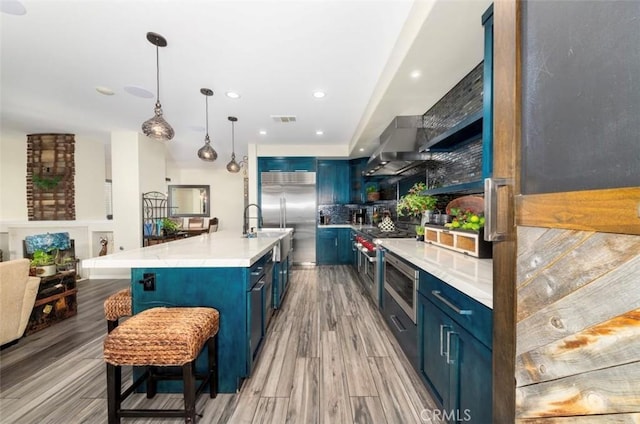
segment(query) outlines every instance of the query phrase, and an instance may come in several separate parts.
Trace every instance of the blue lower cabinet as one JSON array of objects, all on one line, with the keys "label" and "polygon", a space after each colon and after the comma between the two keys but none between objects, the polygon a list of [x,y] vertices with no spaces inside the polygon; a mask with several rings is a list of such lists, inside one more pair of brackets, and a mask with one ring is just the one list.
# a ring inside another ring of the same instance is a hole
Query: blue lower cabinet
[{"label": "blue lower cabinet", "polygon": [[[492,354],[491,349],[463,327],[446,304],[442,307],[437,296],[432,300],[433,290],[441,297],[443,293],[435,287],[426,297],[420,289],[418,296],[418,312],[419,370],[435,398],[442,406],[441,415],[450,423],[466,422],[492,423]],[[421,277],[421,288],[427,286]],[[478,303],[475,308],[487,308]],[[451,304],[452,299],[446,299]]]},{"label": "blue lower cabinet", "polygon": [[288,254],[282,261],[274,264],[273,275],[273,305],[274,309],[279,309],[282,305],[284,297],[288,288],[290,274],[291,260],[291,254]]},{"label": "blue lower cabinet", "polygon": [[316,238],[316,261],[318,265],[326,265],[349,264],[353,262],[353,255],[350,229],[346,228],[318,228]]}]

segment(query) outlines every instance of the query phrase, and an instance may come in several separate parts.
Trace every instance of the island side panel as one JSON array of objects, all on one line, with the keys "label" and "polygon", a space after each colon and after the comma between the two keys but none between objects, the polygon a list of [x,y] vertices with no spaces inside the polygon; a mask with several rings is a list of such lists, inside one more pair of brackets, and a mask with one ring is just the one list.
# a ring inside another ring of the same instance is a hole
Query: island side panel
[{"label": "island side panel", "polygon": [[[219,393],[236,393],[242,379],[249,376],[249,335],[247,321],[247,293],[249,281],[249,270],[245,268],[137,268],[131,270],[132,280],[132,298],[134,314],[153,307],[164,306],[169,307],[200,306],[216,308],[220,314],[220,325],[218,337]],[[178,381],[164,381],[159,383],[157,390],[167,392],[182,392],[182,383]],[[145,274],[155,274],[155,291],[145,291],[141,282]],[[204,372],[206,368],[206,360],[207,348],[198,357],[196,365],[198,372]]]}]

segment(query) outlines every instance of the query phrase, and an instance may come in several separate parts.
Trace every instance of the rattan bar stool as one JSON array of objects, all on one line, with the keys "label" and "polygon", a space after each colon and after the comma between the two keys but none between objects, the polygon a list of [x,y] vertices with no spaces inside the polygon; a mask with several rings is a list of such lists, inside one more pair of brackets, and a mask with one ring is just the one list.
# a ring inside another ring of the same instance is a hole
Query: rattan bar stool
[{"label": "rattan bar stool", "polygon": [[[196,419],[195,405],[197,396],[203,391],[206,384],[210,383],[210,397],[215,398],[217,394],[218,368],[217,361],[217,335],[219,327],[219,312],[213,308],[195,307],[182,307],[168,308],[160,307],[146,310],[131,317],[108,334],[104,342],[104,356],[107,372],[108,424],[120,424],[120,417],[185,417],[185,423],[195,423]],[[184,388],[184,409],[121,409],[121,403],[143,382],[147,382],[147,398],[155,397],[158,380],[168,380],[182,379]],[[146,367],[146,371],[123,392],[121,392],[121,369],[123,365]],[[206,345],[208,349],[208,368],[206,374],[196,374],[195,360]],[[182,367],[181,373],[168,375],[166,367]],[[196,380],[203,380],[197,389]]]},{"label": "rattan bar stool", "polygon": [[130,287],[119,291],[113,294],[106,299],[104,303],[104,312],[107,323],[107,328],[109,333],[118,326],[119,319],[123,317],[127,317],[132,315],[132,300]]}]

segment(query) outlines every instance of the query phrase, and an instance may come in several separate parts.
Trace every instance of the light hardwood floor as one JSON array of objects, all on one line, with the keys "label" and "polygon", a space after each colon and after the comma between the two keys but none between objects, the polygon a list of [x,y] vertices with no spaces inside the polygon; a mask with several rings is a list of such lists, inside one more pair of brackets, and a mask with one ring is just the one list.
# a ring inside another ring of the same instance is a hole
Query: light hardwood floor
[{"label": "light hardwood floor", "polygon": [[[435,405],[380,316],[359,286],[351,269],[346,266],[321,266],[293,269],[291,286],[283,307],[272,319],[263,351],[251,378],[246,380],[238,394],[219,394],[215,400],[201,395],[197,407],[202,423],[345,423],[398,424],[431,422],[429,412]],[[0,424],[25,423],[106,423],[106,379],[102,353],[102,342],[106,332],[102,303],[108,295],[129,284],[126,280],[87,280],[79,283],[79,312],[77,316],[22,339],[19,343],[0,352]],[[160,394],[148,401],[143,394],[135,394],[125,402],[125,406],[166,407],[181,408],[181,394]],[[181,423],[183,419],[123,419],[122,423]]]}]

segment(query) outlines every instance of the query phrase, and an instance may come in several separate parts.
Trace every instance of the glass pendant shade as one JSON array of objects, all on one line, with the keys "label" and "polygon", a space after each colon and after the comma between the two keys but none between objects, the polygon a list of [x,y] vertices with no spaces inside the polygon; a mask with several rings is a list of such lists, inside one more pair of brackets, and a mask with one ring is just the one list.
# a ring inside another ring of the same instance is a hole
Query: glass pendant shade
[{"label": "glass pendant shade", "polygon": [[146,36],[148,41],[156,46],[156,56],[157,98],[154,110],[154,116],[146,121],[142,125],[142,130],[145,135],[156,140],[171,140],[175,134],[173,129],[163,117],[163,113],[159,97],[159,47],[164,47],[168,44],[166,40],[163,36],[149,31]]},{"label": "glass pendant shade", "polygon": [[199,158],[203,160],[212,162],[216,160],[218,155],[216,151],[210,146],[210,141],[208,133],[205,138],[205,145],[198,150],[197,154]]},{"label": "glass pendant shade", "polygon": [[228,117],[228,120],[231,122],[232,126],[232,153],[231,160],[226,166],[227,171],[233,173],[238,173],[240,170],[240,165],[236,162],[235,158],[234,135],[234,123],[238,121],[236,117]]},{"label": "glass pendant shade", "polygon": [[232,173],[238,173],[240,170],[240,165],[236,162],[235,158],[235,154],[233,152],[231,160],[226,166],[227,170]]},{"label": "glass pendant shade", "polygon": [[198,150],[197,154],[200,159],[206,161],[212,162],[216,160],[218,155],[216,151],[211,147],[210,142],[210,138],[208,132],[208,97],[213,95],[213,91],[207,88],[203,88],[199,91],[205,96],[206,114],[206,126],[205,145]]},{"label": "glass pendant shade", "polygon": [[156,102],[154,117],[149,119],[142,124],[142,130],[145,135],[153,139],[160,140],[171,140],[175,134],[173,129],[167,121],[163,118],[163,114],[160,103]]}]

